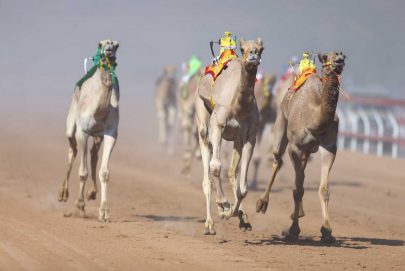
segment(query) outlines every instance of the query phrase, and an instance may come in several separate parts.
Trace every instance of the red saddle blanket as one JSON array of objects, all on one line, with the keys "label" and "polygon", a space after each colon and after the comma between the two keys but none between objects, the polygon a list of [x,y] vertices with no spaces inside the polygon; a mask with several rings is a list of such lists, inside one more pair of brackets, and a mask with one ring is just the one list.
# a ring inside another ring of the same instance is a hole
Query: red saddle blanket
[{"label": "red saddle blanket", "polygon": [[208,74],[212,75],[214,82],[216,79],[219,75],[228,65],[232,60],[238,57],[234,50],[225,50],[221,55],[218,61],[216,61],[211,65],[207,66],[205,69],[204,75]]}]

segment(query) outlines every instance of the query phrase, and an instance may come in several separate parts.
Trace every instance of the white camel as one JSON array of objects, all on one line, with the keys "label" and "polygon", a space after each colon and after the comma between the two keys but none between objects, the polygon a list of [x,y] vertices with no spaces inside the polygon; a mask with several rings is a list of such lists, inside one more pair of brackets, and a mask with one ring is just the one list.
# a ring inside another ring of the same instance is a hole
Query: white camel
[{"label": "white camel", "polygon": [[176,67],[169,65],[164,68],[163,74],[158,80],[156,85],[155,98],[155,103],[158,120],[159,132],[159,142],[163,145],[168,145],[168,135],[173,129],[176,117],[176,81],[175,77],[176,73]]},{"label": "white camel", "polygon": [[68,182],[73,162],[79,149],[81,157],[79,169],[80,184],[79,189],[79,194],[76,204],[80,214],[84,215],[85,202],[84,201],[84,190],[86,181],[88,177],[87,160],[87,146],[89,135],[94,138],[93,146],[90,151],[91,155],[91,176],[93,183],[92,189],[88,190],[86,196],[88,200],[94,200],[98,191],[96,181],[96,170],[99,150],[102,142],[104,139],[104,145],[99,176],[101,187],[101,198],[99,210],[99,221],[105,222],[109,222],[109,211],[107,203],[107,189],[109,178],[109,164],[110,156],[116,142],[118,133],[119,113],[119,89],[118,80],[115,74],[116,59],[115,55],[119,45],[117,41],[107,40],[103,40],[99,42],[100,56],[100,62],[92,69],[94,74],[80,85],[76,86],[73,97],[67,120],[67,137],[69,142],[68,163],[68,170],[59,193],[59,201],[67,201],[69,195]]}]

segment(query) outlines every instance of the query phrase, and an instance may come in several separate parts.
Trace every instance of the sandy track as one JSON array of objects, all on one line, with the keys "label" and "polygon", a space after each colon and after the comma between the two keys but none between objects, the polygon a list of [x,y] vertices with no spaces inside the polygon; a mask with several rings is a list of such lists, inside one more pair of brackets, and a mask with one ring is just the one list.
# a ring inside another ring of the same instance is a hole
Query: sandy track
[{"label": "sandy track", "polygon": [[[78,181],[76,167],[70,185],[70,198],[67,204],[57,202],[57,191],[62,180],[66,165],[66,147],[62,126],[47,126],[49,133],[39,140],[40,131],[31,132],[31,138],[26,138],[23,133],[29,129],[25,126],[0,134],[0,270],[104,270],[270,270],[298,269],[303,270],[365,270],[401,270],[405,264],[405,196],[405,162],[400,160],[383,159],[344,152],[340,152],[332,172],[330,212],[333,231],[338,241],[334,246],[325,246],[319,243],[321,219],[317,188],[319,181],[319,160],[316,156],[307,169],[304,202],[306,215],[301,221],[301,240],[294,244],[284,242],[280,232],[290,225],[289,215],[292,209],[291,179],[292,175],[291,165],[287,162],[275,184],[267,215],[254,213],[255,202],[262,191],[250,191],[246,199],[246,206],[253,228],[253,232],[239,233],[237,218],[221,222],[214,211],[217,236],[202,236],[205,211],[204,197],[201,187],[201,166],[196,162],[190,179],[180,176],[180,154],[169,157],[154,144],[154,136],[145,136],[145,131],[137,138],[142,144],[133,144],[131,132],[122,134],[112,158],[110,192],[109,196],[112,223],[102,225],[96,221],[98,202],[87,202],[86,210],[89,217],[85,219],[74,217],[65,219],[62,214],[74,210],[74,202],[77,195]],[[262,188],[270,173],[269,169],[262,167],[260,174],[260,185]],[[228,184],[226,194],[232,199]]]}]

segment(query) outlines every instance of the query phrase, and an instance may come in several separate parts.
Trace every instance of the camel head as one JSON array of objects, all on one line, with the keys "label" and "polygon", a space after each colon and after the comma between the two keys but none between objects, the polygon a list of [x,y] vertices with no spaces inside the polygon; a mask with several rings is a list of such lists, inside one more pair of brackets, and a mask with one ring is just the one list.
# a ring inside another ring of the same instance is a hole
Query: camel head
[{"label": "camel head", "polygon": [[174,77],[176,72],[176,68],[174,66],[170,65],[166,65],[164,68],[164,74],[165,76],[170,78]]},{"label": "camel head", "polygon": [[335,74],[340,75],[343,71],[343,69],[345,65],[345,60],[346,56],[340,51],[332,51],[326,54],[318,53],[318,57],[320,61],[322,64],[322,72],[326,74],[330,74],[332,72],[337,73]]},{"label": "camel head", "polygon": [[240,48],[242,55],[242,64],[248,69],[257,68],[261,61],[261,55],[264,49],[263,44],[261,38],[257,38],[256,40],[252,40],[246,41],[242,38],[240,40]]},{"label": "camel head", "polygon": [[116,52],[119,46],[119,45],[118,41],[115,41],[107,39],[108,40],[101,40],[98,45],[101,50],[101,52],[102,56],[107,58],[111,61],[115,61],[116,56]]}]

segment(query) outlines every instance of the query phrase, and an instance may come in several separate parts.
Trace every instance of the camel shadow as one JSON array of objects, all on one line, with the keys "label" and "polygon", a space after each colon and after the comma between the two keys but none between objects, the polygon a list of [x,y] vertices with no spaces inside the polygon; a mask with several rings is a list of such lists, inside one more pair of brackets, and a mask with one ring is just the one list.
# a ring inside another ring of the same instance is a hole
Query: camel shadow
[{"label": "camel shadow", "polygon": [[[340,181],[332,181],[330,182],[329,183],[330,187],[344,186],[349,187],[360,187],[363,185],[359,182],[355,181],[346,182]],[[285,190],[290,190],[292,189],[288,186],[284,186],[286,187],[281,187],[273,188],[270,193],[277,193],[281,192]],[[249,190],[251,191],[258,192],[264,192],[265,190],[265,185],[262,187],[257,186],[255,187],[249,186]],[[311,185],[304,186],[304,187],[305,191],[313,191],[317,192],[319,188],[319,186]]]},{"label": "camel shadow", "polygon": [[300,246],[323,247],[332,247],[353,249],[357,250],[361,250],[370,248],[370,245],[395,246],[405,246],[405,240],[385,239],[374,238],[352,237],[338,237],[335,243],[329,244],[323,243],[319,240],[315,240],[314,236],[305,236],[301,237],[296,241],[290,241],[281,236],[276,235],[272,235],[271,239],[245,240],[245,244],[250,245],[262,246],[269,245],[291,245]]},{"label": "camel shadow", "polygon": [[168,215],[170,216],[156,215],[134,215],[139,218],[143,218],[151,221],[160,222],[164,221],[165,222],[190,222],[205,223],[205,220],[199,219],[197,218],[199,217],[191,216],[176,216]]}]

